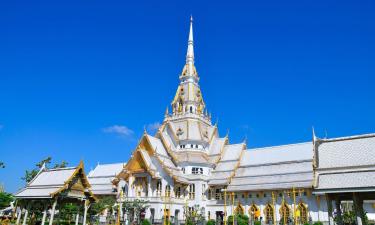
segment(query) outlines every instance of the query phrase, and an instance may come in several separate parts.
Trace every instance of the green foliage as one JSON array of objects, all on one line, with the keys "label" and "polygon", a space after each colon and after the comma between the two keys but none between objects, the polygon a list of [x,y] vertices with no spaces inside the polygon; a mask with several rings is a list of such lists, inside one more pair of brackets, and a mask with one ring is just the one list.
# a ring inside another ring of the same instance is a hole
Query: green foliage
[{"label": "green foliage", "polygon": [[131,212],[134,212],[135,216],[135,220],[139,223],[141,216],[141,212],[149,207],[148,202],[148,201],[143,200],[139,199],[135,199],[131,201],[127,201],[123,202],[123,208],[125,209],[125,213],[129,214],[128,215],[128,217]]},{"label": "green foliage", "polygon": [[186,220],[186,225],[189,221],[190,222],[194,225],[198,224],[200,222],[204,221],[204,208],[203,208],[198,205],[194,205],[196,206],[190,208],[186,206],[184,208],[184,212]]},{"label": "green foliage", "polygon": [[187,219],[185,223],[185,225],[193,225],[193,223],[191,219]]},{"label": "green foliage", "polygon": [[2,209],[8,207],[10,204],[14,199],[13,195],[9,193],[4,192],[0,192],[0,209]]},{"label": "green foliage", "polygon": [[151,225],[151,223],[148,219],[144,219],[142,222],[142,225]]},{"label": "green foliage", "polygon": [[305,225],[311,225],[307,222],[305,223],[303,224]]},{"label": "green foliage", "polygon": [[[237,225],[247,225],[249,220],[249,217],[247,215],[241,214],[236,214],[234,217],[234,218],[237,222]],[[233,215],[229,215],[231,216],[228,216],[228,225],[233,225]]]},{"label": "green foliage", "polygon": [[[356,224],[356,215],[354,211],[346,211],[342,213],[342,222],[345,224],[351,225],[352,224]],[[367,213],[363,211],[362,213],[363,215],[361,216],[365,219],[361,222],[365,225],[369,224],[368,223],[368,220]],[[337,215],[334,219],[334,220],[337,224],[338,221],[338,219]]]},{"label": "green foliage", "polygon": [[320,221],[317,221],[312,224],[314,225],[322,225],[324,224]]},{"label": "green foliage", "polygon": [[247,225],[249,220],[249,217],[246,215],[242,214],[238,214],[237,216],[236,214],[237,224],[240,225]]},{"label": "green foliage", "polygon": [[216,221],[212,219],[211,219],[207,221],[206,225],[215,225],[216,223]]},{"label": "green foliage", "polygon": [[68,221],[68,224],[75,220],[75,215],[80,208],[76,205],[78,204],[68,203],[63,205],[60,211],[60,216],[63,220]]},{"label": "green foliage", "polygon": [[228,216],[227,220],[227,224],[229,225],[233,225],[233,215],[229,215],[231,216]]},{"label": "green foliage", "polygon": [[111,197],[107,196],[109,197],[104,197],[98,200],[100,201],[93,203],[89,209],[89,214],[92,215],[98,215],[102,213],[105,209],[112,211],[112,208],[115,203],[115,199],[112,197]]},{"label": "green foliage", "polygon": [[[20,178],[24,180],[25,180],[26,183],[28,183],[37,175],[39,171],[42,167],[43,167],[44,163],[47,168],[49,164],[50,164],[52,159],[51,157],[47,157],[36,164],[34,169],[30,170],[26,170],[25,173],[24,177]],[[65,168],[68,164],[67,162],[63,160],[59,165],[59,163],[55,164],[54,169],[59,168]]]},{"label": "green foliage", "polygon": [[258,221],[254,221],[254,225],[261,225],[261,221],[257,220]]}]

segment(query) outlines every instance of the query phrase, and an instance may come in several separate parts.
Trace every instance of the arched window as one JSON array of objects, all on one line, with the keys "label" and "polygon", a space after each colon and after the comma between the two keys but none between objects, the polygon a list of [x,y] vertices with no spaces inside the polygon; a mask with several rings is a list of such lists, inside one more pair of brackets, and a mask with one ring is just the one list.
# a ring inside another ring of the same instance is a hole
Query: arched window
[{"label": "arched window", "polygon": [[193,108],[194,107],[190,106],[190,113],[193,113]]},{"label": "arched window", "polygon": [[297,215],[299,214],[299,219],[301,223],[299,224],[304,224],[308,222],[308,216],[307,205],[302,202],[301,201],[298,205],[298,206],[297,210],[298,208],[299,213],[297,213]]},{"label": "arched window", "polygon": [[165,196],[167,197],[171,197],[171,189],[170,185],[166,185],[165,192]]},{"label": "arched window", "polygon": [[273,224],[274,214],[274,209],[272,205],[271,204],[267,204],[264,210],[265,220],[266,224]]},{"label": "arched window", "polygon": [[208,200],[211,200],[212,198],[212,188],[209,188],[208,191]]},{"label": "arched window", "polygon": [[283,203],[282,202],[279,212],[280,214],[280,218],[283,224],[287,224],[290,217],[290,211],[291,211],[289,206],[284,200]]},{"label": "arched window", "polygon": [[189,187],[189,199],[191,200],[195,198],[195,184],[190,184]]},{"label": "arched window", "polygon": [[157,183],[157,196],[161,196],[162,185],[160,180],[158,180]]},{"label": "arched window", "polygon": [[217,192],[215,194],[215,198],[216,200],[220,200],[222,196],[221,190],[217,188],[215,192]]},{"label": "arched window", "polygon": [[245,210],[244,211],[244,207],[238,202],[238,204],[236,208],[235,209],[235,214],[238,214],[243,215]]},{"label": "arched window", "polygon": [[251,218],[251,221],[259,220],[260,214],[260,210],[258,206],[253,203],[250,208],[249,210],[249,214]]},{"label": "arched window", "polygon": [[175,196],[176,198],[180,198],[181,196],[181,188],[179,185],[176,189],[175,187]]}]

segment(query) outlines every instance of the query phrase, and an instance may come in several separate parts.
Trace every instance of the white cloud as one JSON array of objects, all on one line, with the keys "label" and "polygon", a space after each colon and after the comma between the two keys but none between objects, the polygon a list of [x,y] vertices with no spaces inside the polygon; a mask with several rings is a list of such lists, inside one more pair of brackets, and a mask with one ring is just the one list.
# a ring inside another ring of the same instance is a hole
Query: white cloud
[{"label": "white cloud", "polygon": [[130,136],[134,134],[134,131],[127,127],[122,125],[114,125],[109,127],[103,128],[103,132],[108,133],[112,133],[117,134],[123,136]]},{"label": "white cloud", "polygon": [[154,132],[162,125],[158,122],[153,122],[155,123],[148,124],[146,127],[147,131],[152,132]]}]

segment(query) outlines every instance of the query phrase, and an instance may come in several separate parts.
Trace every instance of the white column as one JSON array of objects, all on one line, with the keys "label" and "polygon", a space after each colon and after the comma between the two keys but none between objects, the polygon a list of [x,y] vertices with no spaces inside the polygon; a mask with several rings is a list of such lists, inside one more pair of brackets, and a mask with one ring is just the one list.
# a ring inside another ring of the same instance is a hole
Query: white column
[{"label": "white column", "polygon": [[122,207],[123,203],[121,202],[119,203],[120,211],[120,217],[122,220],[123,216],[123,208]]},{"label": "white column", "polygon": [[79,212],[77,212],[76,216],[75,225],[78,225],[79,221]]},{"label": "white column", "polygon": [[148,193],[148,197],[151,197],[152,195],[152,190],[151,185],[152,179],[150,175],[148,175],[147,179],[148,179],[147,183]]},{"label": "white column", "polygon": [[132,185],[133,187],[134,177],[133,175],[129,175],[128,182],[128,196],[130,197],[134,197],[135,195],[134,196],[134,191]]},{"label": "white column", "polygon": [[20,224],[20,220],[22,215],[22,208],[20,208],[19,212],[17,214],[17,218],[16,225],[19,225]]},{"label": "white column", "polygon": [[47,210],[47,208],[45,208],[43,212],[42,222],[41,225],[44,225],[46,220]]},{"label": "white column", "polygon": [[28,209],[25,209],[25,212],[22,225],[26,225],[28,214]]},{"label": "white column", "polygon": [[53,221],[56,207],[57,203],[57,199],[56,199],[53,204],[52,206],[50,218],[49,223],[49,225],[53,225]]},{"label": "white column", "polygon": [[88,204],[89,204],[88,200],[85,200],[84,203],[84,210],[83,221],[83,225],[86,225],[86,220],[88,208]]}]

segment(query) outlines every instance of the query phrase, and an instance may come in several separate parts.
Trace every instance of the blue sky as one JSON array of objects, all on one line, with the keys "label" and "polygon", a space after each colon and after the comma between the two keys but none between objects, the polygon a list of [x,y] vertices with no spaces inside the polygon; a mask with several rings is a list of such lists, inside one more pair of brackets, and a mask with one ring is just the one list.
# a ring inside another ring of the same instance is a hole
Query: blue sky
[{"label": "blue sky", "polygon": [[5,185],[6,190],[13,192],[25,184],[21,179],[26,169],[30,169],[42,158],[50,156],[56,161],[67,160],[72,166],[84,159],[87,171],[98,163],[126,162],[146,126],[151,133],[155,125],[162,122],[165,108],[171,102],[178,84],[178,74],[182,71],[186,49],[190,13],[194,18],[194,29],[196,65],[201,78],[201,86],[208,109],[213,113],[213,121],[218,121],[221,136],[228,131],[232,143],[241,142],[247,135],[248,147],[257,147],[310,141],[312,125],[316,128],[318,136],[334,137],[375,132],[374,79],[375,69],[375,1],[300,1],[158,1],[16,1],[0,2],[0,161],[6,162],[6,169],[0,169],[0,182]]}]

